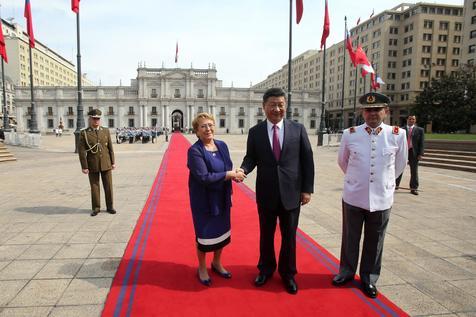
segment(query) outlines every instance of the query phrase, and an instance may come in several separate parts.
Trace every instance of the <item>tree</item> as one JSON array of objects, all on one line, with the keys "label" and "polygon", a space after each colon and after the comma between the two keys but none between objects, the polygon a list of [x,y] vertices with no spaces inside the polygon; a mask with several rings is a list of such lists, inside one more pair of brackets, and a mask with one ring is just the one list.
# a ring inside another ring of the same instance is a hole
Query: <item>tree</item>
[{"label": "tree", "polygon": [[476,123],[476,82],[473,69],[459,71],[455,76],[444,76],[439,79],[432,79],[431,83],[416,99],[416,106],[412,109],[418,119],[419,123],[422,125],[432,122],[433,132],[454,132],[464,130],[469,133],[470,127]]}]

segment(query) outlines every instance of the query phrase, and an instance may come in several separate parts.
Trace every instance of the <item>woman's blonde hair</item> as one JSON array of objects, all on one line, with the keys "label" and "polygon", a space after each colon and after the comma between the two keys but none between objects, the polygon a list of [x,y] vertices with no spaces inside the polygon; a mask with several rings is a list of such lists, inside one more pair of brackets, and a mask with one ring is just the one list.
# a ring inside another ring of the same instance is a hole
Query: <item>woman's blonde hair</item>
[{"label": "woman's blonde hair", "polygon": [[207,119],[211,120],[215,125],[215,119],[213,115],[208,113],[203,112],[198,114],[197,114],[195,118],[193,119],[192,124],[193,131],[195,134],[198,130],[199,126],[199,120],[202,119]]}]

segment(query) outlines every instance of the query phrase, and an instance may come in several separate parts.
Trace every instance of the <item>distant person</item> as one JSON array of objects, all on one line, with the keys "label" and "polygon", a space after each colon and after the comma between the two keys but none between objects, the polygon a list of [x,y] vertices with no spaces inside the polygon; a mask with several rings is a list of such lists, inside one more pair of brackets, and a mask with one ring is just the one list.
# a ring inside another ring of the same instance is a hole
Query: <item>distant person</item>
[{"label": "distant person", "polygon": [[206,252],[214,252],[213,259],[211,266],[211,270],[224,278],[231,278],[231,273],[223,267],[221,259],[223,247],[230,243],[231,233],[230,213],[232,188],[231,180],[243,181],[245,174],[233,170],[228,148],[224,142],[214,139],[215,125],[215,119],[210,113],[199,113],[192,122],[193,129],[199,139],[189,148],[187,164],[189,171],[189,194],[196,239],[198,266],[197,276],[201,284],[211,286],[211,280],[207,272],[206,257]]},{"label": "distant person", "polygon": [[[418,165],[424,153],[424,129],[416,125],[416,115],[410,115],[407,119],[407,125],[403,128],[406,133],[408,149],[408,163],[410,167],[410,181],[409,185],[411,194],[418,195],[419,180],[418,175]],[[403,175],[402,173],[396,180],[396,189],[398,189]]]},{"label": "distant person", "polygon": [[377,289],[375,285],[380,275],[385,233],[388,222],[393,201],[395,181],[395,175],[400,175],[405,167],[407,156],[407,144],[404,131],[397,126],[393,127],[382,123],[388,112],[389,97],[372,91],[359,99],[362,106],[362,113],[365,123],[345,130],[342,137],[338,154],[338,164],[345,174],[342,201],[342,212],[343,224],[339,273],[334,278],[332,282],[335,286],[341,286],[353,280],[357,269],[362,228],[364,225],[364,234],[360,270],[361,288],[365,295],[371,298],[377,297]]},{"label": "distant person", "polygon": [[263,107],[267,120],[260,122],[249,130],[246,154],[240,167],[247,175],[257,166],[256,189],[256,198],[258,210],[260,229],[260,254],[258,264],[259,273],[254,282],[257,287],[263,286],[272,276],[277,267],[274,245],[275,232],[278,218],[281,235],[281,247],[279,255],[278,271],[287,292],[295,295],[298,291],[298,287],[294,277],[297,273],[296,264],[296,233],[301,205],[309,204],[314,183],[314,169],[313,154],[306,130],[302,124],[284,118],[286,111],[286,96],[284,90],[277,88],[270,88],[263,95]]},{"label": "distant person", "polygon": [[100,125],[101,113],[100,109],[94,109],[88,112],[89,120],[89,127],[81,130],[78,153],[83,173],[88,175],[91,189],[92,211],[90,216],[96,216],[100,211],[100,190],[99,179],[101,176],[106,199],[107,212],[111,214],[117,213],[113,206],[112,170],[116,168],[114,153],[110,133],[108,129]]},{"label": "distant person", "polygon": [[61,138],[63,130],[60,126],[57,130],[59,138],[60,136]]}]

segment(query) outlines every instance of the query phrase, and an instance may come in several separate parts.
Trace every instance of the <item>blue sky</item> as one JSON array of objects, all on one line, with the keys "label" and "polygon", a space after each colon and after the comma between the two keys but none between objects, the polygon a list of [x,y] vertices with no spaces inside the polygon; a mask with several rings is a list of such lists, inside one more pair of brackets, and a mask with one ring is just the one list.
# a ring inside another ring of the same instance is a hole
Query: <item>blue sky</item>
[{"label": "blue sky", "polygon": [[[212,62],[216,65],[218,78],[222,80],[224,86],[245,87],[257,83],[287,63],[288,56],[289,0],[97,0],[80,0],[82,70],[95,84],[110,85],[129,84],[131,78],[135,78],[138,62],[145,62],[148,67],[175,67],[174,59],[176,40],[179,44],[179,67],[207,68]],[[35,38],[76,64],[76,17],[70,8],[71,0],[31,0]],[[364,22],[374,9],[376,14],[406,1],[384,0],[328,0],[331,25],[327,46],[344,39],[344,16],[347,15],[349,26],[354,27],[359,15]],[[324,12],[324,0],[304,0],[304,15],[299,25],[293,24],[293,57],[309,49],[317,49],[320,44]],[[2,18],[13,17],[22,27],[26,24],[23,16],[24,0],[0,0]],[[434,0],[425,2],[463,5],[463,0]]]}]

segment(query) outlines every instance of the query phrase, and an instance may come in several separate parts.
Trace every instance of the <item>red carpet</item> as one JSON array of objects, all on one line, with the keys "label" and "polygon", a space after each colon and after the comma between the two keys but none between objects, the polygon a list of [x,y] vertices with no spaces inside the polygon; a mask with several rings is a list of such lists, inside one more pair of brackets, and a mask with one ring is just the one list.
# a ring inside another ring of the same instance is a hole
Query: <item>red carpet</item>
[{"label": "red carpet", "polygon": [[[358,288],[358,282],[345,288],[336,288],[331,285],[331,280],[338,268],[338,261],[303,232],[298,232],[297,256],[299,273],[296,277],[300,292],[295,296],[285,293],[278,274],[262,288],[254,288],[253,281],[257,273],[256,267],[259,239],[257,212],[253,192],[243,184],[234,185],[232,216],[232,242],[223,251],[223,265],[234,274],[232,280],[225,280],[210,272],[212,287],[208,288],[199,284],[196,275],[197,264],[194,235],[188,196],[188,170],[186,166],[186,151],[190,144],[182,135],[174,133],[148,198],[115,277],[103,311],[103,316],[301,316],[408,316],[403,311],[381,295],[374,301],[365,297]],[[208,263],[212,260],[209,254]]]}]

